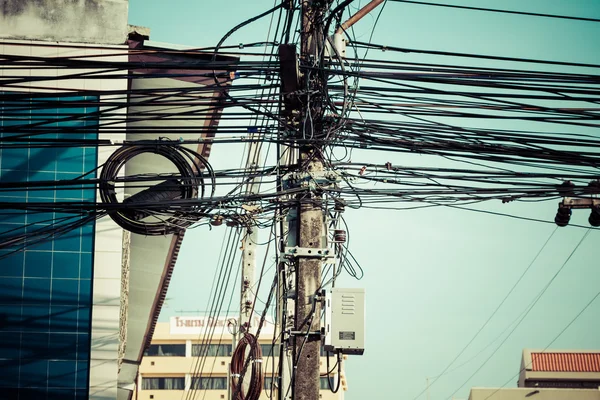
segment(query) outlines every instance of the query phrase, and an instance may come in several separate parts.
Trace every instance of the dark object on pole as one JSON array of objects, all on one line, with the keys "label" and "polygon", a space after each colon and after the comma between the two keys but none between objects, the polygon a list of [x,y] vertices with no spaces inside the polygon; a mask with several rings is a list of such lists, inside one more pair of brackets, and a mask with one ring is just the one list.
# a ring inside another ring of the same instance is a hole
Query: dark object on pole
[{"label": "dark object on pole", "polygon": [[555,217],[555,223],[560,227],[564,227],[568,225],[572,212],[570,208],[559,206],[557,213]]},{"label": "dark object on pole", "polygon": [[572,182],[567,180],[568,181],[565,181],[561,184],[557,186],[557,190],[560,196],[565,197],[574,195],[574,191],[573,190],[575,186]]},{"label": "dark object on pole", "polygon": [[591,226],[595,227],[599,227],[600,225],[600,206],[594,206],[592,207],[591,208],[591,212],[588,220]]},{"label": "dark object on pole", "polygon": [[600,180],[594,180],[590,182],[589,183],[585,189],[584,187],[584,192],[588,194],[600,194]]},{"label": "dark object on pole", "polygon": [[347,235],[345,230],[336,229],[335,231],[334,229],[334,234],[333,241],[337,243],[345,243],[346,241]]}]

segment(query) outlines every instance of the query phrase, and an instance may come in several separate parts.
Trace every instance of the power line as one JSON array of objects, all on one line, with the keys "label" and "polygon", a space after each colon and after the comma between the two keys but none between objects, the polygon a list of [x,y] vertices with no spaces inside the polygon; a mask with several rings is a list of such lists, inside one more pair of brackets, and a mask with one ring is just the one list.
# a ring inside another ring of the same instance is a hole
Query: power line
[{"label": "power line", "polygon": [[600,19],[596,19],[592,18],[571,16],[529,12],[509,10],[495,9],[476,7],[446,4],[433,3],[409,0],[391,0],[395,2],[442,7],[460,9],[479,11],[483,11],[516,15],[534,16],[539,17],[573,20],[591,22],[600,22]]},{"label": "power line", "polygon": [[536,296],[532,304],[527,309],[525,313],[509,333],[503,340],[477,369],[447,398],[450,399],[463,387],[479,372],[504,344],[512,334],[520,325],[544,294],[567,264],[572,257],[583,242],[590,232],[590,230],[587,230],[566,259],[561,266],[542,289]]},{"label": "power line", "polygon": [[494,310],[472,337],[467,343],[444,369],[441,373],[437,375],[433,381],[427,387],[412,400],[415,400],[423,394],[432,386],[437,382],[439,378],[445,374],[449,369],[465,352],[494,317],[510,296],[539,257],[557,231],[558,227],[555,227],[554,229],[538,251],[532,260],[518,278]]},{"label": "power line", "polygon": [[[590,300],[575,316],[546,346],[541,353],[544,353],[555,341],[559,339],[562,335],[593,303],[600,296],[600,292],[597,292]],[[488,396],[483,400],[487,400],[503,388],[522,372],[528,368],[535,360],[535,358],[532,358],[531,362],[526,365],[522,367],[518,373],[514,375],[499,388],[497,389]]]}]

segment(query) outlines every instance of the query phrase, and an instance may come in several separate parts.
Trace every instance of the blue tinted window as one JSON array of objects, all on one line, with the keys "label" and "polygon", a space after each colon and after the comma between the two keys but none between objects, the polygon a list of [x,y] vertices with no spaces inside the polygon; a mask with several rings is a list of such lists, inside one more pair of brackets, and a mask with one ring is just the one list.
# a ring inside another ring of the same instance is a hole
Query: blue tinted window
[{"label": "blue tinted window", "polygon": [[[80,217],[76,215],[42,211],[21,210],[0,210],[0,242],[19,234],[28,239],[26,250],[16,244],[0,251],[0,358],[0,397],[59,399],[88,399],[87,380],[89,368],[90,322],[92,298],[92,282],[94,222],[60,236],[44,235],[43,241],[38,242],[34,233],[51,225],[77,221]],[[94,96],[71,96],[31,98],[15,93],[0,93],[0,140],[27,133],[28,125],[34,123],[47,128],[47,133],[36,135],[37,139],[61,138],[66,139],[97,139],[97,107],[82,107],[83,102],[96,103],[98,98]],[[0,182],[43,182],[72,179],[94,169],[97,164],[97,149],[76,147],[52,148],[29,148],[24,149],[3,148],[0,157]],[[95,199],[95,189],[79,185],[35,187],[31,184],[29,190],[21,189],[0,192],[0,202],[20,203],[33,202],[77,201]],[[77,117],[67,121],[61,118]],[[96,178],[95,172],[87,177]]]}]

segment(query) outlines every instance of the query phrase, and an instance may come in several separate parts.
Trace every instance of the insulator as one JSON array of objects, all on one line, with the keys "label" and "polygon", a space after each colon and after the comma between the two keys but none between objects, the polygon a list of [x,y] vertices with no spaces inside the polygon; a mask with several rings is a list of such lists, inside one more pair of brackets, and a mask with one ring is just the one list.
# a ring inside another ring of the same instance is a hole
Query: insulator
[{"label": "insulator", "polygon": [[555,217],[555,223],[560,227],[564,227],[568,225],[572,212],[570,208],[562,207],[559,206],[557,213]]},{"label": "insulator", "polygon": [[347,238],[346,231],[344,230],[336,229],[335,231],[334,229],[333,240],[334,242],[339,243],[345,243]]},{"label": "insulator", "polygon": [[595,227],[599,227],[600,225],[600,206],[592,206],[590,215],[588,220],[591,226]]}]

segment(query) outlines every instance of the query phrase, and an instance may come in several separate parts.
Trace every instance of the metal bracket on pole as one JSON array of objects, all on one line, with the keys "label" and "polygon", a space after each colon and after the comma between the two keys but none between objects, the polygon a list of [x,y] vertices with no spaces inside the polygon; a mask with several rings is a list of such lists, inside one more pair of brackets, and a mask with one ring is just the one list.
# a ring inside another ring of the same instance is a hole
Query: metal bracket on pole
[{"label": "metal bracket on pole", "polygon": [[581,209],[590,208],[596,206],[600,206],[600,199],[596,198],[579,198],[565,197],[560,205],[567,208],[576,209]]},{"label": "metal bracket on pole", "polygon": [[289,258],[315,258],[322,259],[335,258],[335,255],[331,249],[327,248],[307,248],[295,246],[296,247],[285,247],[282,257]]}]

